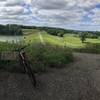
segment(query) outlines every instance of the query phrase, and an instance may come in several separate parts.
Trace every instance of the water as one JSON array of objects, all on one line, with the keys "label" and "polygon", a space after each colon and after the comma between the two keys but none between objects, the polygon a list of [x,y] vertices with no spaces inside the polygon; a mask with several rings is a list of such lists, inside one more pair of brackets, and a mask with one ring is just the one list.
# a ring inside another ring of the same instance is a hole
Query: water
[{"label": "water", "polygon": [[23,36],[6,36],[0,35],[0,42],[15,42],[22,41],[23,40]]}]

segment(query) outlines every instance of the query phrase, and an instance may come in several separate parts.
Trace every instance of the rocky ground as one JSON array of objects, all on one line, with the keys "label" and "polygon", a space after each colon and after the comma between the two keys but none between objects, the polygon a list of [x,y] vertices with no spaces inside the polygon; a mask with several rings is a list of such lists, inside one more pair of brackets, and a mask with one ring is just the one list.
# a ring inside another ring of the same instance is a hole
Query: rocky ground
[{"label": "rocky ground", "polygon": [[36,74],[37,79],[38,83],[38,87],[37,88],[33,88],[28,76],[26,74],[12,73],[6,72],[2,70],[0,70],[0,100],[100,100],[100,55],[94,54],[76,53],[74,53],[74,55],[75,61],[72,63],[68,65],[65,66],[67,67],[60,69],[50,69],[50,71],[44,74]]}]

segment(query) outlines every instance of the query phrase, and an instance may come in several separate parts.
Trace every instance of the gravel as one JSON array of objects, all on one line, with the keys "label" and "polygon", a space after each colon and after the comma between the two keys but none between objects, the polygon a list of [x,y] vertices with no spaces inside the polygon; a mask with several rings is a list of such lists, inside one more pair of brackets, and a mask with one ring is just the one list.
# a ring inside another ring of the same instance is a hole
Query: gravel
[{"label": "gravel", "polygon": [[0,70],[0,99],[3,100],[100,100],[100,55],[94,54],[78,53],[74,53],[74,55],[75,61],[72,63],[65,66],[67,67],[60,69],[53,68],[48,71],[50,72],[40,74],[36,74],[36,76],[38,84],[37,88],[33,88],[28,76],[25,74],[13,73],[7,72],[3,70]]}]

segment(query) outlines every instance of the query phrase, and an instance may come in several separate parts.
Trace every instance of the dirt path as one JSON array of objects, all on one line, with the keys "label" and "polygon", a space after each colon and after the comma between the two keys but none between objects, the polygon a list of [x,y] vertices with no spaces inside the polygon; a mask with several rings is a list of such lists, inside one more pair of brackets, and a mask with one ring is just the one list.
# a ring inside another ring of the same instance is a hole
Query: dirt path
[{"label": "dirt path", "polygon": [[33,88],[29,79],[26,74],[18,74],[14,73],[12,74],[7,72],[1,71],[0,74],[0,99],[3,100],[100,100],[100,55],[90,54],[79,53],[75,53],[74,55],[75,57],[75,61],[72,63],[66,66],[66,68],[58,69],[49,69],[51,70],[47,73],[39,75],[36,75],[38,79],[38,83],[39,85],[38,89],[33,89]]},{"label": "dirt path", "polygon": [[39,37],[42,44],[45,45],[45,41],[44,41],[43,37],[39,31],[38,33]]}]

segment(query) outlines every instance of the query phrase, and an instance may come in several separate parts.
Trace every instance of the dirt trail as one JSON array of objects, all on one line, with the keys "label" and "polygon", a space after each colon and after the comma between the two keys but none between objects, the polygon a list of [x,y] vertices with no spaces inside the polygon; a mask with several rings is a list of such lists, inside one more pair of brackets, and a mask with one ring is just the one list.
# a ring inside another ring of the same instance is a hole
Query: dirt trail
[{"label": "dirt trail", "polygon": [[8,72],[0,71],[0,99],[3,100],[100,100],[100,55],[92,54],[78,53],[74,53],[75,61],[72,63],[68,65],[66,65],[66,68],[58,69],[50,69],[50,71],[48,73],[36,75],[37,77],[38,82],[39,86],[38,89],[33,89],[33,88],[29,79],[27,75],[23,74],[10,73]]},{"label": "dirt trail", "polygon": [[42,44],[45,45],[45,41],[44,41],[43,37],[39,31],[38,33],[39,37]]}]

